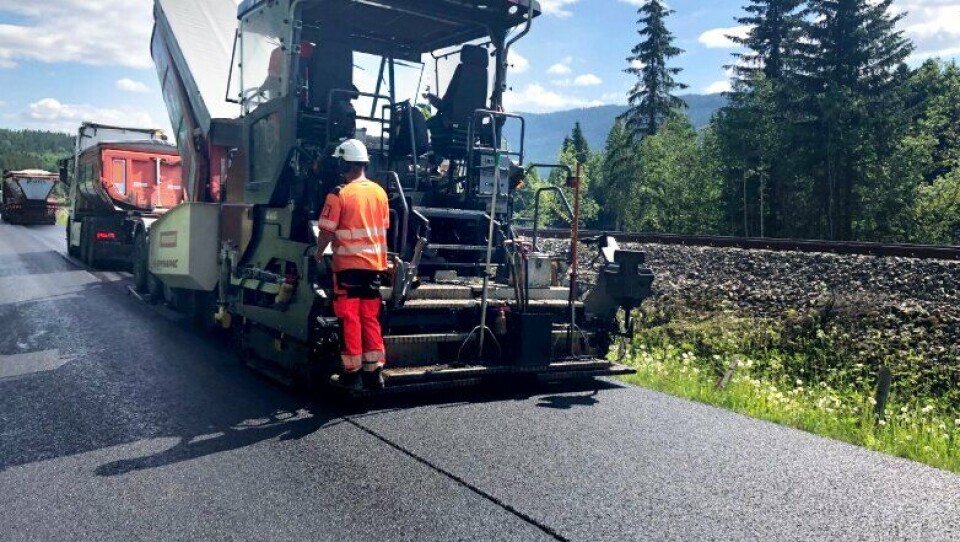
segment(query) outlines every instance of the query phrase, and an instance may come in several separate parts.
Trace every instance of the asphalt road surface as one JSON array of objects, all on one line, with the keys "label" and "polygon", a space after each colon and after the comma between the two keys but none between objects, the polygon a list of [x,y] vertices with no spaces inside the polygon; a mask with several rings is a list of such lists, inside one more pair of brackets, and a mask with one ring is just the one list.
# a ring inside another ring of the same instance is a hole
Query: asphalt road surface
[{"label": "asphalt road surface", "polygon": [[960,540],[960,476],[641,389],[603,381],[594,389],[542,389],[523,396],[482,392],[385,405],[358,415],[283,389],[242,367],[224,347],[127,294],[124,273],[90,272],[66,258],[61,227],[26,228],[0,225],[0,540],[493,540],[699,540]]}]

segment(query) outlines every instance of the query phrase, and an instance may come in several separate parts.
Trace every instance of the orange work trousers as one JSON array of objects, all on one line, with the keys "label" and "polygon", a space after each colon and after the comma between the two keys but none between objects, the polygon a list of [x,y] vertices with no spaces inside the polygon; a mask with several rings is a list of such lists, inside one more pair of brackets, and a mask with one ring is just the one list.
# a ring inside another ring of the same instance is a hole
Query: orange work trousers
[{"label": "orange work trousers", "polygon": [[343,328],[342,368],[345,373],[355,373],[361,370],[372,372],[382,368],[386,363],[385,349],[380,322],[380,314],[382,301],[379,292],[379,273],[348,270],[338,273],[335,279],[336,286],[334,305],[335,315],[341,320]]}]

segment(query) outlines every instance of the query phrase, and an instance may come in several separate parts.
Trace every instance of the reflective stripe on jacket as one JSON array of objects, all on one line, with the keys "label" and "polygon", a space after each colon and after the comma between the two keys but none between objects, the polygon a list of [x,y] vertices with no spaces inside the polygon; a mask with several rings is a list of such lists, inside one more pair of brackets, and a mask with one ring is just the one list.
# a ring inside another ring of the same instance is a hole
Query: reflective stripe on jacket
[{"label": "reflective stripe on jacket", "polygon": [[386,193],[377,183],[367,180],[351,182],[335,191],[328,196],[319,220],[319,228],[335,235],[333,246],[335,272],[351,269],[379,271],[385,271],[387,267],[387,232],[389,228],[389,207]]}]

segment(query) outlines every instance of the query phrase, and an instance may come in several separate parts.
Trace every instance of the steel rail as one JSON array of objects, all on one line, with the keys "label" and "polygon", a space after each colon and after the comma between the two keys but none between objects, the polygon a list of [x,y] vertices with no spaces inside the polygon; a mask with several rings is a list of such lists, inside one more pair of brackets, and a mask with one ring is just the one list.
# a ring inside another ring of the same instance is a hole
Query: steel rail
[{"label": "steel rail", "polygon": [[[838,241],[710,236],[684,235],[651,233],[609,232],[597,230],[581,230],[582,237],[594,237],[600,235],[610,235],[623,243],[642,243],[707,247],[739,248],[749,250],[766,250],[782,252],[830,253],[834,254],[950,260],[960,260],[960,246],[949,246]],[[541,238],[570,239],[569,229],[540,229],[538,234]],[[522,235],[531,235],[534,230],[522,228],[517,231]]]}]

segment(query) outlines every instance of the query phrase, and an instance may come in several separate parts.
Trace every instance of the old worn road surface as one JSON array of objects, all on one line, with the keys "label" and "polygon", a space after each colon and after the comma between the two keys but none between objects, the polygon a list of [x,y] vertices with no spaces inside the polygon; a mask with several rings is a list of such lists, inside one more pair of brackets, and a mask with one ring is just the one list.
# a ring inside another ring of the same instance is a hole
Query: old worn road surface
[{"label": "old worn road surface", "polygon": [[530,396],[477,394],[378,407],[364,414],[351,414],[280,388],[241,367],[223,347],[125,293],[124,275],[87,271],[65,257],[61,227],[26,228],[0,225],[0,540],[452,540],[694,540],[960,540],[960,477],[933,469],[641,389],[606,383],[600,391],[543,389]]}]

